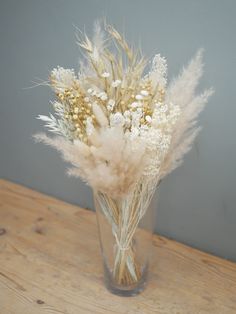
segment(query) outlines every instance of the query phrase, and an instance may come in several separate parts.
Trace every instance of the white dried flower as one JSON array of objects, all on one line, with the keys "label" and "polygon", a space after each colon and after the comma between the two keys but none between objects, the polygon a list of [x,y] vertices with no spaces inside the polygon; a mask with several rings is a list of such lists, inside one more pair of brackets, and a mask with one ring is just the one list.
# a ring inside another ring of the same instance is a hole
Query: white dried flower
[{"label": "white dried flower", "polygon": [[147,115],[145,118],[145,120],[149,123],[153,122],[152,121],[152,120],[151,116]]},{"label": "white dried flower", "polygon": [[110,125],[113,126],[123,126],[125,122],[125,118],[124,117],[120,112],[116,112],[118,113],[112,114],[110,116]]},{"label": "white dried flower", "polygon": [[131,128],[130,137],[133,141],[134,140],[139,136],[140,132],[138,127],[134,127],[134,126]]},{"label": "white dried flower", "polygon": [[108,98],[107,94],[103,91],[99,93],[97,93],[97,97],[98,97],[102,100],[104,101],[108,99]]},{"label": "white dried flower", "polygon": [[108,103],[107,104],[107,109],[110,111],[112,111],[115,105],[115,100],[113,99],[109,99]]},{"label": "white dried flower", "polygon": [[105,73],[102,73],[102,77],[105,78],[107,78],[111,75],[107,72],[103,72]]},{"label": "white dried flower", "polygon": [[130,110],[126,110],[123,115],[125,116],[123,117],[130,117],[131,113]]},{"label": "white dried flower", "polygon": [[121,80],[116,80],[112,82],[111,85],[113,87],[117,87],[121,84]]},{"label": "white dried flower", "polygon": [[138,102],[135,102],[131,103],[131,105],[132,108],[136,108],[140,105],[139,104]]},{"label": "white dried flower", "polygon": [[138,107],[140,108],[137,108],[136,112],[140,114],[141,116],[143,112],[142,108]]},{"label": "white dried flower", "polygon": [[131,126],[131,119],[129,117],[125,117],[125,127],[128,128]]},{"label": "white dried flower", "polygon": [[168,109],[168,108],[167,104],[163,104],[165,105],[161,105],[160,108],[160,112],[164,112],[165,113]]},{"label": "white dried flower", "polygon": [[138,94],[134,97],[138,100],[142,100],[143,98],[143,96],[139,94]]},{"label": "white dried flower", "polygon": [[144,96],[148,96],[149,94],[149,92],[145,90],[141,90],[140,94]]},{"label": "white dried flower", "polygon": [[102,101],[103,100],[104,101],[108,99],[108,97],[106,93],[102,93],[104,94],[100,97]]}]

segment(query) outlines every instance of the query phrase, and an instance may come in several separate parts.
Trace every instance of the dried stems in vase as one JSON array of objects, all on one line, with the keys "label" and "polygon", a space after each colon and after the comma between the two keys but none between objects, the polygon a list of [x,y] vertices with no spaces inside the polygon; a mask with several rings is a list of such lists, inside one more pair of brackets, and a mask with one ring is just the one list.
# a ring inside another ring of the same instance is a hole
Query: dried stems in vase
[{"label": "dried stems in vase", "polygon": [[113,235],[115,239],[116,245],[113,272],[113,280],[119,285],[125,285],[129,286],[139,281],[142,274],[142,270],[136,258],[134,243],[134,235],[140,221],[145,214],[149,206],[154,193],[157,182],[147,182],[143,181],[142,183],[138,183],[133,192],[124,198],[120,198],[115,200],[104,194],[96,191],[96,199],[105,216],[111,225]]},{"label": "dried stems in vase", "polygon": [[54,138],[42,133],[34,136],[37,140],[52,146],[62,153],[63,158],[72,165],[68,171],[69,175],[80,177],[96,191],[97,199],[104,214],[111,227],[116,243],[113,276],[117,283],[127,285],[139,281],[142,272],[142,268],[136,257],[134,245],[134,235],[140,221],[145,214],[157,186],[165,176],[181,164],[184,155],[190,150],[192,143],[199,131],[196,125],[197,118],[213,91],[209,89],[200,94],[195,93],[198,82],[203,73],[202,50],[197,53],[195,57],[171,83],[167,86],[167,60],[159,54],[155,55],[149,68],[146,59],[136,50],[129,45],[123,36],[111,26],[105,24],[103,29],[100,24],[96,23],[92,41],[85,35],[81,35],[78,39],[78,43],[85,57],[81,62],[78,76],[74,70],[58,67],[53,69],[50,76],[50,81],[44,84],[51,86],[56,95],[56,100],[52,104],[56,114],[47,116],[39,115],[38,119],[44,121],[49,131],[58,134]]}]

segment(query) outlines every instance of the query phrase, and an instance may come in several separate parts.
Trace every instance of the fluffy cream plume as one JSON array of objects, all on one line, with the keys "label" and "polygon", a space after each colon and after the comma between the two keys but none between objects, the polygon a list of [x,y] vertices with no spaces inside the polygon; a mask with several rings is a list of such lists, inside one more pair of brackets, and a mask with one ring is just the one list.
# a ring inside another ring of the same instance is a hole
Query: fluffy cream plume
[{"label": "fluffy cream plume", "polygon": [[203,109],[209,98],[214,92],[212,88],[204,91],[201,95],[196,95],[196,88],[203,73],[203,67],[202,58],[203,50],[199,50],[194,58],[190,62],[188,66],[184,68],[182,72],[170,85],[167,92],[167,97],[168,101],[178,104],[181,109],[181,114],[176,124],[173,129],[173,133],[169,150],[164,160],[160,170],[160,179],[162,179],[182,163],[184,155],[191,149],[193,142],[201,128],[196,126],[197,122],[197,118],[199,114]]},{"label": "fluffy cream plume", "polygon": [[107,127],[108,125],[108,120],[100,106],[95,102],[94,104],[93,102],[93,112],[97,120],[101,127]]},{"label": "fluffy cream plume", "polygon": [[203,73],[203,64],[202,60],[203,54],[203,49],[200,49],[196,54],[196,56],[191,60],[186,68],[184,68],[177,78],[173,79],[168,88],[167,97],[168,100],[172,101],[176,104],[183,108],[191,101],[194,96],[195,90]]},{"label": "fluffy cream plume", "polygon": [[101,25],[101,20],[100,22],[99,20],[94,23],[94,29],[93,44],[93,57],[94,61],[98,62],[100,57],[100,54],[103,52],[105,43],[105,35]]},{"label": "fluffy cream plume", "polygon": [[64,159],[72,164],[74,166],[68,170],[68,174],[75,176],[80,177],[96,190],[100,191],[116,198],[124,195],[130,192],[134,187],[143,170],[144,164],[143,160],[145,152],[145,148],[139,139],[134,143],[124,138],[123,128],[117,127],[102,129],[99,135],[99,142],[96,147],[93,145],[89,146],[81,141],[77,140],[73,142],[69,142],[61,137],[54,137],[53,139],[42,133],[34,136],[37,141],[51,146],[61,152]]}]

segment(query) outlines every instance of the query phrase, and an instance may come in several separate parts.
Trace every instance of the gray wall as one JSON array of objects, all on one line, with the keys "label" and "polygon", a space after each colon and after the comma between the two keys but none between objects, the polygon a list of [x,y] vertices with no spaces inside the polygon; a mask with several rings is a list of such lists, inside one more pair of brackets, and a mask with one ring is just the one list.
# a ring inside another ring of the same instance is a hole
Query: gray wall
[{"label": "gray wall", "polygon": [[200,123],[204,128],[197,140],[193,149],[185,159],[185,163],[164,181],[161,188],[156,225],[157,232],[201,249],[236,261],[236,189],[236,164],[235,123],[236,111],[235,96],[236,44],[235,39],[236,21],[236,1],[224,0],[180,0],[176,1],[132,0],[121,1],[109,0],[64,1],[60,0],[41,1],[23,0],[9,0],[0,2],[0,96],[0,176],[84,207],[92,208],[91,190],[77,179],[67,178],[64,171],[66,166],[55,151],[43,145],[33,143],[31,135],[42,129],[39,121],[33,118],[39,114],[46,114],[49,110],[49,101],[52,97],[50,90],[45,87],[26,89],[36,77],[46,80],[50,69],[58,65],[69,67],[77,67],[79,57],[74,35],[76,26],[89,32],[94,19],[105,16],[120,30],[125,32],[128,39],[137,44],[141,43],[145,54],[151,56],[158,51],[168,57],[170,77],[178,73],[179,68],[190,59],[199,47],[205,47],[205,75],[200,87],[214,86],[216,92],[200,119]]}]

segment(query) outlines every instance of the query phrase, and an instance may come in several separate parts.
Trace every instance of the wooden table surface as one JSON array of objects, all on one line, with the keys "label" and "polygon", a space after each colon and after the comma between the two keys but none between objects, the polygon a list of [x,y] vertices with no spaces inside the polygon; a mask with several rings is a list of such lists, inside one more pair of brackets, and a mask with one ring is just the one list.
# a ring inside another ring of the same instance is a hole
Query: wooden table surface
[{"label": "wooden table surface", "polygon": [[48,313],[52,314],[61,313],[69,314],[98,313],[121,313],[136,314],[155,313],[192,314],[197,313],[232,314],[236,313],[236,264],[191,248],[177,242],[156,235],[153,240],[154,246],[152,274],[150,281],[145,291],[136,297],[124,298],[112,295],[105,288],[103,282],[103,272],[100,255],[96,222],[94,213],[66,203],[21,186],[0,179],[0,314],[29,314]]}]

